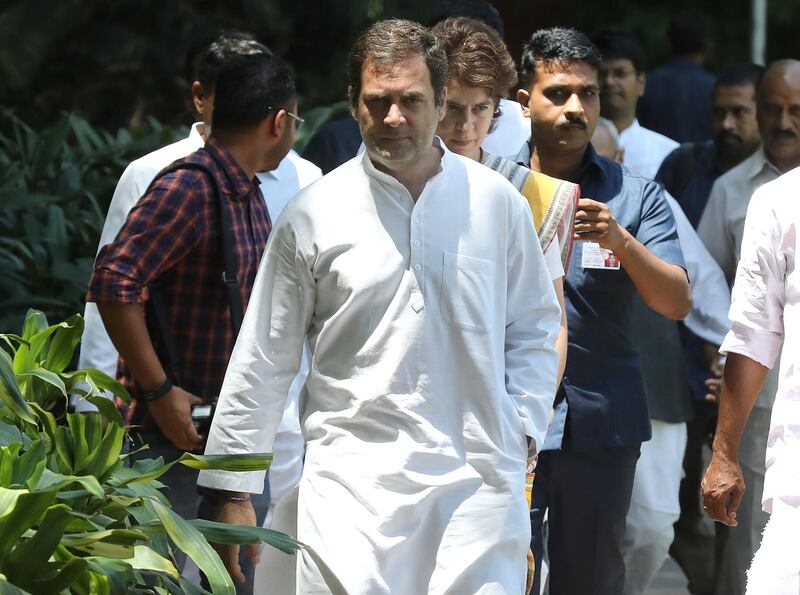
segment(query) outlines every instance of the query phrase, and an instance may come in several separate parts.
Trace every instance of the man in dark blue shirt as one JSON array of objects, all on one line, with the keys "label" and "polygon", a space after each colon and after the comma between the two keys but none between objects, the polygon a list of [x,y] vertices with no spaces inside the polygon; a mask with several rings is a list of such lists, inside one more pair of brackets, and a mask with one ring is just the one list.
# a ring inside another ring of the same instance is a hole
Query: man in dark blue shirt
[{"label": "man in dark blue shirt", "polygon": [[541,526],[545,510],[549,510],[550,595],[619,595],[623,590],[625,572],[621,548],[636,463],[641,443],[650,438],[650,423],[638,357],[631,338],[633,292],[637,292],[652,309],[672,319],[684,318],[692,301],[672,213],[660,187],[620,165],[597,155],[589,143],[599,115],[598,80],[599,52],[583,34],[570,29],[550,29],[536,32],[525,46],[521,62],[521,85],[517,98],[531,118],[532,142],[525,146],[517,159],[539,172],[581,184],[582,196],[576,215],[575,245],[564,283],[569,330],[569,344],[566,373],[555,401],[555,415],[538,461],[531,513],[535,559],[540,563],[543,548]]},{"label": "man in dark blue shirt", "polygon": [[669,26],[669,47],[672,57],[666,64],[648,72],[645,93],[638,103],[637,116],[642,126],[665,135],[679,142],[697,142],[709,139],[711,135],[711,105],[715,77],[703,68],[711,43],[711,22],[707,16],[695,10],[686,10],[672,15]]},{"label": "man in dark blue shirt", "polygon": [[756,116],[756,89],[764,70],[763,66],[747,63],[732,65],[722,73],[715,84],[712,111],[712,139],[697,143],[685,143],[666,157],[655,177],[681,206],[692,225],[696,228],[707,203],[714,180],[722,174],[737,165],[756,151],[761,142]]}]

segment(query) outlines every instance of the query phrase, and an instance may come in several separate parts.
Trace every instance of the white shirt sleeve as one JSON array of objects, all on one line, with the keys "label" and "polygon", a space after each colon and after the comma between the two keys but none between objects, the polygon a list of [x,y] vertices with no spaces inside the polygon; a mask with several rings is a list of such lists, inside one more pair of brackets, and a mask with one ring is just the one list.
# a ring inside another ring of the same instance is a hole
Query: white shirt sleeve
[{"label": "white shirt sleeve", "polygon": [[520,217],[510,235],[508,249],[507,300],[505,348],[506,390],[513,400],[521,418],[526,435],[531,438],[530,452],[535,453],[541,448],[545,436],[555,394],[558,359],[555,344],[560,327],[561,311],[554,290],[550,273],[547,269],[529,209],[524,209],[526,216]]},{"label": "white shirt sleeve", "polygon": [[[84,327],[79,354],[78,369],[95,368],[112,377],[116,377],[118,353],[107,333],[98,309],[96,303],[86,302],[84,312]],[[101,234],[98,250],[115,239],[126,219],[129,212],[146,190],[151,174],[142,172],[137,163],[133,162],[125,169],[116,186]],[[84,399],[78,397],[74,402],[75,410],[81,412],[96,411],[96,407]],[[110,399],[111,395],[104,393]]]},{"label": "white shirt sleeve", "polygon": [[551,280],[555,281],[555,280],[565,276],[561,258],[559,238],[556,234],[544,254],[546,264]]},{"label": "white shirt sleeve", "polygon": [[[284,406],[292,382],[300,368],[305,336],[311,322],[315,299],[315,286],[311,271],[302,250],[302,243],[290,214],[284,213],[273,229],[257,275],[248,308],[227,369],[206,447],[206,454],[271,453],[276,433],[284,413]],[[264,486],[264,472],[229,472],[217,470],[200,471],[197,484],[211,488],[254,493],[262,493]]]},{"label": "white shirt sleeve", "polygon": [[693,333],[714,345],[720,345],[729,329],[729,322],[726,314],[730,306],[730,292],[722,270],[705,247],[681,208],[674,198],[664,191],[675,218],[679,240],[686,264],[692,295],[692,307],[684,323]]},{"label": "white shirt sleeve", "polygon": [[719,265],[727,279],[733,279],[736,268],[736,248],[732,236],[727,229],[726,206],[726,188],[717,180],[714,184],[706,207],[697,228],[697,233],[708,251]]},{"label": "white shirt sleeve", "polygon": [[781,248],[781,232],[779,219],[769,205],[769,196],[758,190],[749,204],[742,243],[742,250],[732,294],[732,301],[729,316],[732,326],[720,350],[723,353],[735,352],[748,357],[769,368],[773,367],[782,343],[784,330],[783,315],[785,296],[785,274],[786,268],[785,253]]}]

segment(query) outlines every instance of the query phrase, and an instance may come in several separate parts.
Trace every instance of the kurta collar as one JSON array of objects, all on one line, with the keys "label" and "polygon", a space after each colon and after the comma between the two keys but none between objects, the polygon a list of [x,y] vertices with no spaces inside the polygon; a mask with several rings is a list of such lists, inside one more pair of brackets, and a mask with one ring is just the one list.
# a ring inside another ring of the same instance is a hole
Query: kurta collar
[{"label": "kurta collar", "polygon": [[[369,157],[368,151],[365,150],[360,153],[361,163],[366,175],[385,183],[396,186],[401,184],[397,179],[390,175],[377,169]],[[437,136],[433,136],[433,145],[443,151],[439,171],[427,181],[429,182],[437,177],[444,171],[449,171],[452,166],[447,164],[451,164],[455,157],[447,148],[444,142]]]}]

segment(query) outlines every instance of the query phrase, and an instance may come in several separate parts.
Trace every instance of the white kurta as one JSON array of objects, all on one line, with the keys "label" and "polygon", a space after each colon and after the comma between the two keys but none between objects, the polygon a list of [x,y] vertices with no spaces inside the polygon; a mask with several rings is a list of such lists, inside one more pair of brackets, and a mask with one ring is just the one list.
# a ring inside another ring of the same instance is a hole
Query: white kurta
[{"label": "white kurta", "polygon": [[[354,158],[302,192],[289,204],[273,230],[226,377],[208,443],[207,453],[269,452],[306,335],[313,355],[304,393],[303,427],[307,450],[296,510],[298,538],[314,548],[348,593],[522,593],[531,528],[524,493],[527,434],[535,450],[543,440],[555,390],[557,357],[554,346],[561,316],[527,203],[501,175],[444,149],[441,171],[429,181],[416,203],[397,180],[376,170],[365,154]],[[297,576],[296,593],[326,593],[333,587],[304,555],[296,567],[291,558],[266,550],[264,554],[280,556],[282,572]],[[261,489],[263,474],[202,471],[198,482],[207,487],[256,492]],[[270,583],[268,593],[281,592]]]}]

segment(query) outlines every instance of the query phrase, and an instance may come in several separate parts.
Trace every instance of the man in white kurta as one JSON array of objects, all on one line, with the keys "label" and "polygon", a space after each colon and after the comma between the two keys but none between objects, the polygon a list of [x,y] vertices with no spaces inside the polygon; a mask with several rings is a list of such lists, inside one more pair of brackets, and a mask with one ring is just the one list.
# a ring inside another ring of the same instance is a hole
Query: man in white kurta
[{"label": "man in white kurta", "polygon": [[800,248],[800,220],[794,199],[800,180],[800,169],[795,169],[757,190],[748,206],[739,264],[733,289],[730,316],[732,328],[719,351],[728,354],[713,458],[703,484],[704,505],[713,519],[736,526],[736,511],[745,487],[738,457],[740,440],[745,424],[769,369],[773,368],[784,340],[778,383],[767,444],[765,476],[762,505],[770,515],[761,544],[748,573],[747,594],[752,595],[795,595],[800,592],[800,557],[796,538],[800,531],[800,379],[795,370],[800,345],[798,297],[800,293],[800,278],[794,258]]},{"label": "man in white kurta", "polygon": [[[302,422],[307,451],[297,499],[297,537],[317,552],[333,579],[301,552],[296,562],[285,556],[281,573],[296,576],[296,593],[484,593],[522,593],[531,531],[524,491],[526,458],[541,445],[553,400],[557,362],[555,347],[560,312],[527,204],[506,179],[478,163],[450,153],[432,133],[443,114],[443,90],[433,88],[430,67],[421,54],[406,50],[393,65],[365,60],[353,101],[367,149],[293,198],[274,227],[224,383],[206,453],[269,452],[289,386],[298,366],[306,337],[313,355],[305,387]],[[427,29],[405,21],[385,21],[372,26],[362,37],[388,45],[422,39],[437,46]],[[203,471],[198,484],[229,493],[260,492],[264,474]],[[223,512],[223,520],[248,519],[240,494],[228,503],[236,514]],[[408,172],[428,172],[411,180]]]}]

